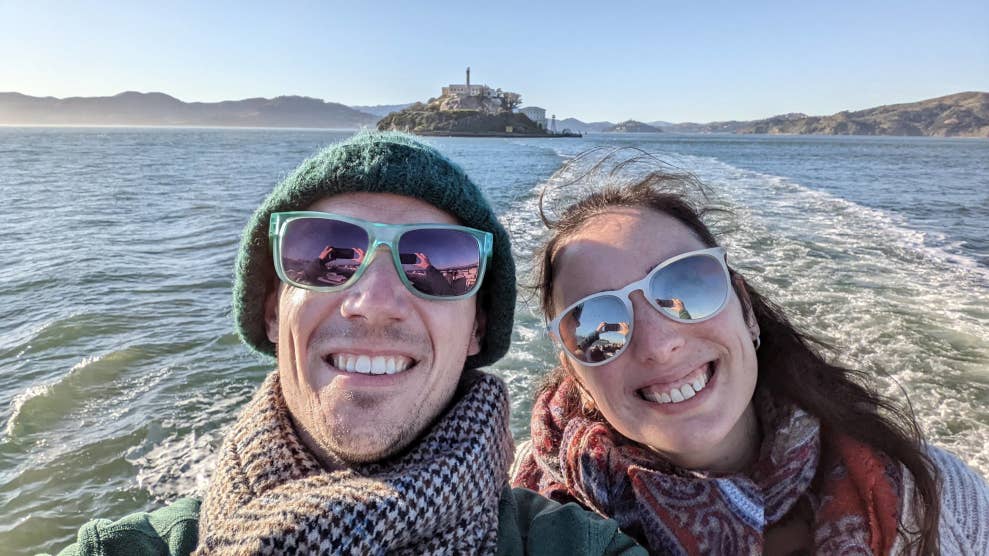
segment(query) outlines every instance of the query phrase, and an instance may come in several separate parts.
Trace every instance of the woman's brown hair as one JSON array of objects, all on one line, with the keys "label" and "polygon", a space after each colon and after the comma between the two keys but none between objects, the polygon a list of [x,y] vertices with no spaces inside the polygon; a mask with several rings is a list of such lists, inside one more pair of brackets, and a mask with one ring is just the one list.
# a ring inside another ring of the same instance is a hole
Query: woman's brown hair
[{"label": "woman's brown hair", "polygon": [[[820,419],[822,430],[840,432],[874,448],[906,466],[916,485],[912,502],[920,530],[906,532],[920,554],[937,554],[940,499],[937,470],[924,450],[922,433],[912,413],[879,394],[869,383],[869,377],[865,372],[830,364],[820,353],[825,344],[799,331],[791,324],[781,308],[763,296],[731,268],[733,286],[740,300],[746,300],[761,330],[761,345],[758,351],[758,384],[779,399],[788,400]],[[675,218],[689,229],[708,247],[717,246],[717,240],[702,219],[707,214],[721,209],[696,208],[681,191],[687,190],[704,191],[703,186],[690,175],[654,172],[632,185],[605,187],[568,206],[555,221],[547,218],[540,198],[540,216],[551,232],[550,240],[536,253],[535,282],[543,313],[553,318],[554,261],[563,243],[591,217],[618,207],[646,208]],[[575,402],[565,405],[602,419],[586,402],[576,386],[571,391],[561,392]],[[558,388],[569,370],[558,366],[543,383],[539,393]]]}]

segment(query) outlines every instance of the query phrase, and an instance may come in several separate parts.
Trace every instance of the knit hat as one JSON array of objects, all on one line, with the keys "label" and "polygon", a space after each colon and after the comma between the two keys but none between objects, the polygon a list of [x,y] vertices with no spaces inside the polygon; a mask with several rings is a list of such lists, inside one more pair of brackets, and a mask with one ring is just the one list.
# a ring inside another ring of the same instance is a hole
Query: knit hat
[{"label": "knit hat", "polygon": [[486,313],[486,328],[480,352],[467,358],[464,368],[476,368],[494,363],[506,353],[510,344],[516,295],[515,271],[508,235],[479,189],[467,176],[463,170],[433,148],[404,133],[390,132],[361,132],[350,139],[326,148],[300,165],[296,170],[278,184],[254,213],[243,233],[236,263],[233,296],[234,318],[241,338],[253,349],[263,354],[275,356],[275,345],[267,339],[264,310],[265,299],[276,280],[268,234],[270,215],[275,212],[304,209],[322,198],[348,192],[390,193],[419,199],[451,214],[463,225],[490,232],[494,237],[492,258],[487,268],[479,296],[480,308]]}]

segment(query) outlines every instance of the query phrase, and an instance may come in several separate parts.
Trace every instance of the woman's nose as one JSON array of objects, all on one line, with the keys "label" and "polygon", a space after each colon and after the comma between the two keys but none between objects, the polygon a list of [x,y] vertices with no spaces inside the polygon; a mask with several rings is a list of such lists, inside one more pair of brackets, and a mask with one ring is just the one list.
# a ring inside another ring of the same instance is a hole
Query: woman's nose
[{"label": "woman's nose", "polygon": [[661,314],[646,301],[641,292],[636,292],[632,296],[635,329],[630,347],[636,358],[642,361],[654,361],[660,363],[665,363],[678,356],[685,343],[685,325],[674,321]]}]

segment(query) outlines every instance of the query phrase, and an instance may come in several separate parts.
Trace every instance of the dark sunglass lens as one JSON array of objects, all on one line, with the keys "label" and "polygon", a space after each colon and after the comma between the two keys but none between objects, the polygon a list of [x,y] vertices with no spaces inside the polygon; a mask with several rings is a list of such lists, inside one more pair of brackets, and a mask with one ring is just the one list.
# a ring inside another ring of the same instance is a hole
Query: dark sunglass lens
[{"label": "dark sunglass lens", "polygon": [[566,349],[580,361],[591,363],[604,361],[614,356],[627,343],[631,329],[632,320],[625,305],[619,298],[610,295],[606,295],[590,299],[570,310],[561,320],[559,331],[560,338]]},{"label": "dark sunglass lens", "polygon": [[650,291],[653,301],[657,304],[669,315],[684,320],[695,320],[711,316],[722,307],[728,292],[727,280],[721,264],[716,258],[706,255],[698,255],[685,258],[675,262],[664,268],[654,275],[650,287]]},{"label": "dark sunglass lens", "polygon": [[281,241],[281,257],[284,272],[290,280],[303,285],[321,287],[339,286],[347,282],[357,270],[364,258],[369,241],[366,231],[359,226],[343,221],[318,218],[297,218],[286,224]]},{"label": "dark sunglass lens", "polygon": [[472,291],[480,278],[478,274],[480,266],[480,250],[478,242],[473,235],[463,231],[451,229],[416,229],[404,233],[400,238],[398,247],[400,260],[406,277],[418,291],[428,295],[443,296],[460,296]]}]

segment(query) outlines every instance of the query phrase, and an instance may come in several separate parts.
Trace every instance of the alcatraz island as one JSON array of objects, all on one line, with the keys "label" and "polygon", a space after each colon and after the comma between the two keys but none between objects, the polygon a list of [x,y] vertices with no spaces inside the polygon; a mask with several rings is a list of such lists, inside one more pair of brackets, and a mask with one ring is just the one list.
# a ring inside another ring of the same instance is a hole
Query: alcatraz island
[{"label": "alcatraz island", "polygon": [[493,88],[483,84],[470,84],[470,67],[466,68],[466,83],[442,87],[440,96],[424,102],[417,102],[397,112],[390,113],[378,122],[377,129],[383,131],[387,130],[402,131],[428,136],[489,137],[580,137],[581,135],[568,129],[557,131],[555,114],[547,121],[545,109],[534,106],[519,108],[522,102],[521,94]]}]

